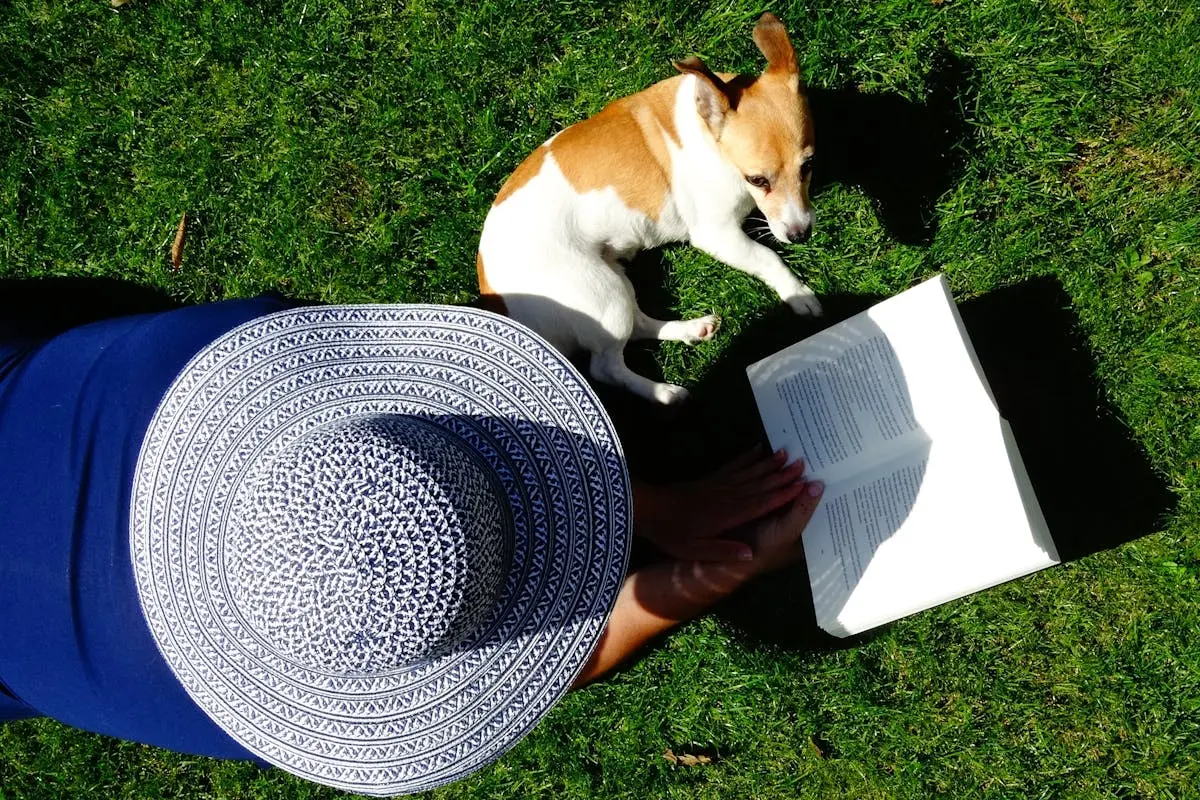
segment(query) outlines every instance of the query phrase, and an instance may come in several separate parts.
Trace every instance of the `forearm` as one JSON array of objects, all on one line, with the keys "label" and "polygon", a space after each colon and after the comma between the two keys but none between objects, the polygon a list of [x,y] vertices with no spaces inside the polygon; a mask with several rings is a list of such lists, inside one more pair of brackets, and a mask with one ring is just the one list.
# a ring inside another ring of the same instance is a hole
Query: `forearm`
[{"label": "forearm", "polygon": [[721,564],[675,561],[668,561],[649,566],[630,574],[625,581],[606,630],[599,644],[573,687],[577,688],[609,672],[655,637],[704,612],[746,582],[750,576],[751,568],[741,563]]},{"label": "forearm", "polygon": [[633,528],[635,535],[645,536],[648,530],[658,521],[661,514],[661,501],[659,488],[636,479],[631,479],[631,486],[633,521]]}]

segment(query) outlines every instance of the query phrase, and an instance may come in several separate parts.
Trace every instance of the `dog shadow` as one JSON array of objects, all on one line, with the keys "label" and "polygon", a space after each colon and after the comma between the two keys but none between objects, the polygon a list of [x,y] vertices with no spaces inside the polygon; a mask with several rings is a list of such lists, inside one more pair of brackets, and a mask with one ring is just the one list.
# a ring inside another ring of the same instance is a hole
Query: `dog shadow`
[{"label": "dog shadow", "polygon": [[[1044,276],[960,303],[960,312],[1003,417],[1008,420],[1060,557],[1068,562],[1127,543],[1159,529],[1178,501],[1106,395],[1068,295],[1056,279]],[[641,480],[663,483],[705,475],[737,453],[766,440],[745,372],[746,366],[881,301],[879,296],[846,294],[821,297],[826,313],[821,319],[798,317],[783,305],[770,310],[737,335],[691,389],[692,401],[668,413],[622,389],[593,384],[618,431],[631,472]],[[20,337],[42,337],[108,317],[168,310],[181,304],[157,290],[118,280],[95,278],[53,278],[49,279],[0,279],[0,335]],[[832,637],[817,626],[805,566],[801,564],[755,583],[716,610],[750,644],[822,651],[853,646],[877,635],[878,630],[849,638]],[[1114,504],[1112,486],[1119,481],[1122,501]]]},{"label": "dog shadow", "polygon": [[812,87],[807,88],[816,136],[816,159],[812,189],[815,197],[834,183],[857,187],[869,197],[883,228],[893,238],[905,244],[928,244],[937,232],[936,202],[959,181],[964,167],[977,145],[975,129],[966,115],[979,91],[976,71],[967,59],[942,49],[931,59],[923,102],[917,103],[891,93],[869,94],[852,87],[834,88]]},{"label": "dog shadow", "polygon": [[[936,202],[960,180],[964,165],[976,147],[975,130],[964,110],[973,107],[979,84],[971,61],[942,48],[931,60],[922,104],[893,93],[869,94],[852,87],[830,88],[811,86],[807,88],[817,136],[817,164],[811,189],[815,198],[835,183],[855,187],[869,198],[881,225],[889,236],[905,244],[927,245],[937,232]],[[654,318],[672,319],[674,298],[665,288],[667,268],[662,248],[641,252],[626,265],[641,309]],[[747,336],[783,346],[817,329],[797,320],[784,308],[773,311],[764,325],[778,332],[750,331]],[[634,342],[626,350],[627,363],[635,372],[660,381],[664,378],[656,357],[658,343]],[[613,413],[620,417],[646,414],[644,403],[601,388]],[[821,301],[832,308],[826,318],[836,318],[838,303],[845,303],[847,313],[862,309],[853,297],[825,298]],[[756,208],[743,225],[745,231],[763,227],[762,214]],[[772,237],[751,236],[768,247],[781,247]],[[763,357],[774,350],[761,348]]]},{"label": "dog shadow", "polygon": [[[1106,395],[1068,295],[1056,279],[1044,276],[962,302],[958,307],[1003,417],[1008,420],[1059,555],[1065,563],[1118,546],[1159,530],[1178,502]],[[882,300],[880,296],[840,295],[821,298],[827,313],[820,321],[797,317],[784,307],[769,312],[736,337],[713,366],[691,388],[693,401],[674,415],[662,416],[638,399],[614,397],[615,389],[598,389],[613,418],[635,474],[654,483],[702,475],[749,446],[766,440],[745,371],[748,365]],[[877,636],[880,629],[849,638],[835,638],[817,626],[806,568],[801,564],[755,583],[726,602],[716,612],[749,643],[803,650],[828,650],[854,646]],[[1113,503],[1113,485],[1120,481],[1121,502]]]}]

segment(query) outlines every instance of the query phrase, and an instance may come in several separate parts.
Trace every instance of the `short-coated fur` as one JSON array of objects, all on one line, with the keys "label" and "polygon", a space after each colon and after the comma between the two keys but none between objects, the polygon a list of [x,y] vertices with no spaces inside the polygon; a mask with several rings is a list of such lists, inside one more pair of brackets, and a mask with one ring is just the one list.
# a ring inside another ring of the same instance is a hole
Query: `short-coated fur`
[{"label": "short-coated fur", "polygon": [[764,280],[798,313],[821,313],[813,292],[796,278],[773,250],[747,236],[740,224],[756,204],[764,214],[772,234],[782,242],[807,239],[813,219],[808,193],[814,147],[813,128],[792,44],[778,18],[764,13],[752,35],[769,64],[760,76],[716,75],[695,56],[675,65],[682,74],[616,101],[596,115],[561,131],[527,157],[502,187],[485,220],[476,264],[484,305],[526,323],[568,356],[583,350],[591,354],[590,371],[594,379],[618,385],[659,403],[675,403],[687,397],[684,388],[640,377],[625,365],[623,350],[629,339],[652,338],[693,343],[711,338],[720,323],[715,316],[673,321],[655,320],[639,310],[622,262],[640,250],[685,240],[723,262]]}]

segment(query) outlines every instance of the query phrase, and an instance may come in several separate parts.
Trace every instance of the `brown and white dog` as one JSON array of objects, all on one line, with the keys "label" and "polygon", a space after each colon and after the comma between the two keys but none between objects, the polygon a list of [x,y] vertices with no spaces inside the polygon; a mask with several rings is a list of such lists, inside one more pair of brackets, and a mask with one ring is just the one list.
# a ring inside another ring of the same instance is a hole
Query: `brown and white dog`
[{"label": "brown and white dog", "polygon": [[780,241],[806,241],[813,221],[808,194],[814,148],[813,129],[794,51],[783,24],[771,14],[761,16],[752,37],[769,64],[761,76],[716,75],[696,56],[675,64],[682,74],[610,104],[595,116],[561,131],[527,157],[502,187],[485,220],[476,264],[484,304],[530,326],[567,355],[588,351],[592,378],[624,387],[648,399],[669,405],[687,398],[684,388],[639,376],[625,365],[623,350],[628,340],[651,338],[695,343],[712,337],[720,323],[716,316],[666,322],[650,318],[639,309],[621,261],[641,250],[685,239],[722,262],[762,279],[798,313],[821,313],[813,292],[790,272],[775,252],[748,237],[740,225],[755,204],[763,212],[773,235]]}]

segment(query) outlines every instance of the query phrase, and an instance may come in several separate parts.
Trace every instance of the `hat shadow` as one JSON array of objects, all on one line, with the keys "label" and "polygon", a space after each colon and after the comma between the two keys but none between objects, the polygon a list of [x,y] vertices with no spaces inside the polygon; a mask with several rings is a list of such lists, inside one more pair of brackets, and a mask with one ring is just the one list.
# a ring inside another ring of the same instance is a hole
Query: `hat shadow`
[{"label": "hat shadow", "polygon": [[[1131,541],[1158,530],[1178,502],[1107,396],[1068,295],[1056,279],[1043,276],[960,303],[960,312],[1003,415],[1009,422],[1060,557],[1069,562]],[[662,482],[702,476],[751,444],[766,441],[744,367],[876,303],[881,296],[841,294],[821,298],[827,314],[820,320],[798,317],[785,307],[774,307],[740,333],[692,388],[692,402],[669,413],[614,386],[593,385],[618,430],[631,472],[643,479]],[[160,291],[123,281],[92,278],[0,279],[0,334],[42,336],[112,316],[168,310],[181,305]],[[817,627],[805,569],[800,564],[784,574],[764,578],[726,602],[717,612],[750,642],[799,649],[826,649],[852,646],[875,635],[871,632],[841,640]],[[644,374],[654,374],[653,345],[630,347],[630,365]],[[1121,503],[1112,503],[1112,485],[1120,480]],[[1105,474],[1096,475],[1097,464],[1106,466]]]},{"label": "hat shadow", "polygon": [[[1044,277],[1016,284],[961,303],[959,309],[1003,417],[1008,420],[1061,560],[1073,561],[1158,531],[1178,502],[1115,407],[1108,400],[1069,297],[1055,278]],[[619,389],[596,387],[621,437],[632,470],[647,481],[663,482],[702,475],[752,444],[766,441],[745,370],[746,366],[884,299],[869,295],[837,295],[821,298],[827,313],[820,321],[797,317],[785,308],[773,309],[738,335],[692,389],[692,400],[685,408],[669,415]],[[717,612],[747,643],[803,650],[823,650],[850,647],[875,637],[881,629],[846,638],[833,637],[817,625],[807,571],[802,563],[747,587],[722,605]],[[1121,503],[1112,503],[1113,485],[1121,482]],[[1106,465],[1105,474],[1096,475],[1097,465]]]}]

